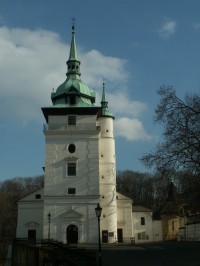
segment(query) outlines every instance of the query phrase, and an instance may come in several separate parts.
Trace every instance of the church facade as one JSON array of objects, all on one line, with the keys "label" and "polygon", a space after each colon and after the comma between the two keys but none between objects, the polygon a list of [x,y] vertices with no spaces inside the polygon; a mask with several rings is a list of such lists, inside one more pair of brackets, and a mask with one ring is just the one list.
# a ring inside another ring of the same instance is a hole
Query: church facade
[{"label": "church facade", "polygon": [[114,117],[109,110],[104,83],[102,90],[102,97],[100,106],[95,106],[95,93],[81,80],[80,63],[77,53],[75,34],[75,30],[73,25],[71,45],[67,67],[66,80],[51,94],[52,106],[41,108],[47,124],[44,128],[45,144],[45,168],[44,187],[26,196],[18,201],[18,207],[17,238],[28,238],[37,240],[44,239],[52,239],[66,243],[97,243],[98,239],[98,227],[95,209],[99,202],[102,209],[102,213],[100,221],[101,235],[102,242],[122,242],[124,238],[128,239],[133,237],[132,218],[132,201],[128,198],[116,192],[116,165],[115,144],[113,127]]}]

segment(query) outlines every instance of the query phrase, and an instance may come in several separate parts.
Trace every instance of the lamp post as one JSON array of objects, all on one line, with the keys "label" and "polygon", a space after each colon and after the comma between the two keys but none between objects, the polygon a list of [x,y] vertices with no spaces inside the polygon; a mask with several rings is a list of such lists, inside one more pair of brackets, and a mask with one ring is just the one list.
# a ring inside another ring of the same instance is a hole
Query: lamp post
[{"label": "lamp post", "polygon": [[102,262],[101,249],[101,243],[100,228],[100,219],[102,211],[102,209],[99,204],[98,202],[96,209],[95,207],[95,209],[96,215],[98,219],[98,238],[99,254],[99,266],[102,266]]},{"label": "lamp post", "polygon": [[47,216],[48,216],[48,242],[50,245],[50,225],[51,217],[51,213],[49,212]]}]

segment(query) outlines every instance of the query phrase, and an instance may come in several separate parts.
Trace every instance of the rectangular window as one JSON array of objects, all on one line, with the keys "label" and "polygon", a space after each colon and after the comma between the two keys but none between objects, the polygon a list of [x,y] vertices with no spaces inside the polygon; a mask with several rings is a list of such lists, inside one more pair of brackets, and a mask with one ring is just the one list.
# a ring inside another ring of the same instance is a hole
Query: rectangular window
[{"label": "rectangular window", "polygon": [[76,193],[76,188],[68,188],[68,194],[71,195],[75,195]]},{"label": "rectangular window", "polygon": [[41,194],[36,194],[35,197],[35,199],[41,199]]},{"label": "rectangular window", "polygon": [[145,225],[145,217],[141,217],[141,225]]},{"label": "rectangular window", "polygon": [[114,237],[114,232],[108,232],[108,236],[110,237]]},{"label": "rectangular window", "polygon": [[146,232],[141,232],[139,233],[138,234],[138,240],[148,240],[148,235],[147,237]]},{"label": "rectangular window", "polygon": [[68,116],[68,125],[76,125],[76,116],[72,115],[73,116]]},{"label": "rectangular window", "polygon": [[76,163],[68,163],[67,166],[67,175],[70,176],[76,176]]}]

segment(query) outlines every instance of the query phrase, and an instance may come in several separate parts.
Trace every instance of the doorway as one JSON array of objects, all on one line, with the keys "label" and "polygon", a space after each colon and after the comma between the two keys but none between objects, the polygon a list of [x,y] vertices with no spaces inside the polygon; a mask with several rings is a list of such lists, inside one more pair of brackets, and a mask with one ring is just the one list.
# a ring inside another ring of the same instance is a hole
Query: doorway
[{"label": "doorway", "polygon": [[123,243],[123,232],[122,228],[118,228],[117,231],[118,242],[121,243]]},{"label": "doorway", "polygon": [[78,227],[75,225],[72,224],[68,226],[66,231],[66,235],[67,243],[70,244],[77,244],[78,242]]},{"label": "doorway", "polygon": [[35,242],[36,240],[36,230],[28,230],[28,241],[31,242]]},{"label": "doorway", "polygon": [[102,230],[102,243],[108,243],[108,230]]}]

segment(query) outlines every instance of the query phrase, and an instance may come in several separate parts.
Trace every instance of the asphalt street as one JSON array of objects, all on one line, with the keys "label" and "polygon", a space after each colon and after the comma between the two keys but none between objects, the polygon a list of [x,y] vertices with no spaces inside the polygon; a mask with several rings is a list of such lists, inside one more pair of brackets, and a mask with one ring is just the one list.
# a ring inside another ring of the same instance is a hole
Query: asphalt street
[{"label": "asphalt street", "polygon": [[129,246],[125,246],[113,248],[102,248],[102,256],[103,266],[200,266],[200,242],[168,242],[166,243],[154,244],[138,245],[132,246],[134,247]]}]

